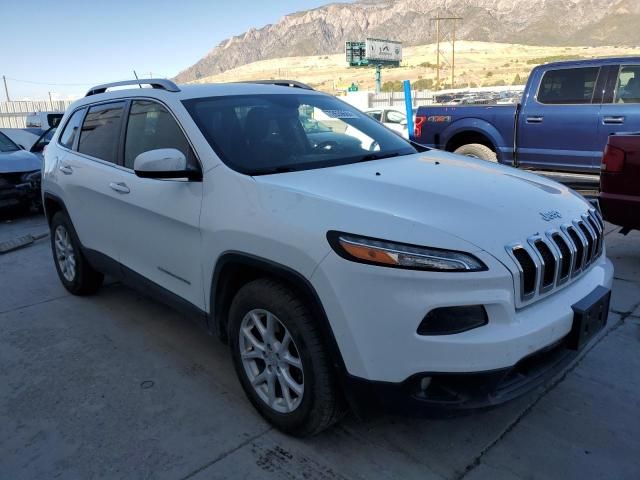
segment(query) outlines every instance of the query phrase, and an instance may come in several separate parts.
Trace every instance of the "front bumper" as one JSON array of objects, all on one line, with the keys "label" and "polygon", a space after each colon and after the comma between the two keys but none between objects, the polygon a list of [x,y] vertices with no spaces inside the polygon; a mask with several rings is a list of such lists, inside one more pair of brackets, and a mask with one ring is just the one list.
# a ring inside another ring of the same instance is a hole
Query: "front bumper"
[{"label": "front bumper", "polygon": [[[577,356],[578,352],[567,348],[567,337],[522,359],[512,367],[483,372],[463,373],[438,373],[426,372],[413,375],[404,381],[397,383],[372,381],[348,375],[345,381],[345,389],[349,392],[351,404],[360,412],[378,408],[397,413],[426,416],[448,414],[456,412],[490,408],[505,403],[549,382],[557,375]],[[423,385],[426,378],[428,383]]]},{"label": "front bumper", "polygon": [[[489,372],[507,372],[524,359],[561,341],[571,330],[574,314],[572,307],[599,286],[611,288],[613,269],[611,262],[603,255],[593,263],[589,270],[571,283],[559,288],[555,293],[523,308],[515,309],[513,278],[507,269],[493,257],[483,252],[474,252],[490,269],[485,272],[451,274],[409,271],[352,263],[330,253],[316,270],[311,279],[324,307],[343,359],[348,377],[384,384],[411,384],[411,379],[426,372],[435,372],[450,379],[462,374],[485,375]],[[489,317],[487,325],[457,334],[433,336],[418,335],[416,329],[427,312],[435,308],[460,305],[484,305]]]},{"label": "front bumper", "polygon": [[41,174],[40,170],[35,172],[17,173],[0,173],[0,208],[12,207],[22,205],[32,205],[37,206],[40,202]]}]

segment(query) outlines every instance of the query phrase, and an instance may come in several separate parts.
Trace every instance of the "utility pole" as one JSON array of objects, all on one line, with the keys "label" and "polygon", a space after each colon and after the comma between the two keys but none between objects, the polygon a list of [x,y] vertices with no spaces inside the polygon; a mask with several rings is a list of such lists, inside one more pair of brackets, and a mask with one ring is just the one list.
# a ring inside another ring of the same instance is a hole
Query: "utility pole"
[{"label": "utility pole", "polygon": [[380,94],[381,90],[381,69],[382,65],[377,63],[375,71],[375,92]]},{"label": "utility pole", "polygon": [[[456,29],[456,23],[458,20],[462,20],[462,17],[439,17],[432,18],[431,20],[436,22],[436,52],[437,56],[436,77],[436,82],[435,89],[440,90],[440,74],[442,67],[441,59],[446,58],[445,52],[442,51],[442,43],[450,42],[452,47],[451,64],[451,83],[452,89],[455,84],[455,51]],[[452,22],[452,27],[451,31],[452,33],[450,40],[447,39],[447,35],[442,35],[442,31],[440,27],[440,22]]]},{"label": "utility pole", "polygon": [[53,110],[53,106],[51,92],[49,90],[48,94],[51,108],[51,110]]},{"label": "utility pole", "polygon": [[436,18],[436,26],[437,48],[437,56],[436,85],[436,91],[439,90],[440,82],[440,18]]},{"label": "utility pole", "polygon": [[452,58],[451,81],[451,87],[455,89],[455,52],[456,30],[456,23],[457,19],[453,19],[452,34]]},{"label": "utility pole", "polygon": [[5,91],[6,99],[7,102],[11,101],[9,95],[6,79],[6,78],[3,74],[2,79],[3,77],[4,87]]}]

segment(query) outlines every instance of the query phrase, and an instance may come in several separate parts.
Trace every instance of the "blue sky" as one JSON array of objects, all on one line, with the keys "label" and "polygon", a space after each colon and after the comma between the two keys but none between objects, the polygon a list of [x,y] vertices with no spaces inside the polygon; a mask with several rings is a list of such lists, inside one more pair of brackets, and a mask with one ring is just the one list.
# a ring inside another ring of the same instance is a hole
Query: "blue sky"
[{"label": "blue sky", "polygon": [[[327,4],[330,0],[240,0],[234,1],[206,0],[109,0],[100,2],[73,0],[48,1],[40,0],[0,0],[2,23],[0,49],[0,75],[6,75],[11,99],[46,99],[49,91],[57,98],[84,93],[91,84],[131,78],[133,68],[142,76],[154,75],[170,77],[194,63],[225,38],[242,33],[252,26],[258,28],[266,24],[275,22],[285,14]],[[23,82],[24,80],[50,84],[44,85]],[[3,90],[0,85],[0,100],[5,100]]]}]

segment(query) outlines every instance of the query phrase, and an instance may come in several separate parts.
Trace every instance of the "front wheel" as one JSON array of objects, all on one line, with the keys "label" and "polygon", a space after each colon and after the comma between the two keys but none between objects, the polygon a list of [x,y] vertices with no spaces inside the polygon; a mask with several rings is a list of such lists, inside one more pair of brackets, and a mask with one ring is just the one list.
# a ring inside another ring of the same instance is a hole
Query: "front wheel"
[{"label": "front wheel", "polygon": [[256,409],[275,427],[287,433],[298,436],[311,436],[327,428],[340,418],[343,411],[334,375],[315,320],[299,297],[284,284],[268,279],[260,279],[249,283],[240,289],[231,305],[229,321],[230,345],[236,371],[245,392]]},{"label": "front wheel", "polygon": [[484,145],[480,144],[468,144],[460,146],[453,153],[492,162],[497,162],[497,156],[495,151],[488,147]]}]

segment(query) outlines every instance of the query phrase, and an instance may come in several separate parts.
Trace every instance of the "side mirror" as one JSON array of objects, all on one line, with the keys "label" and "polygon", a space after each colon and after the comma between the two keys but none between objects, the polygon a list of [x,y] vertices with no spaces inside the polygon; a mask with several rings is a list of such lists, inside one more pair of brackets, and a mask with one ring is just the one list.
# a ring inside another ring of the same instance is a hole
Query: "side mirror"
[{"label": "side mirror", "polygon": [[183,153],[176,149],[171,148],[151,150],[140,154],[134,159],[134,170],[136,175],[142,178],[171,179],[186,178],[190,180],[201,180],[201,173],[192,169],[187,169],[187,160]]}]

